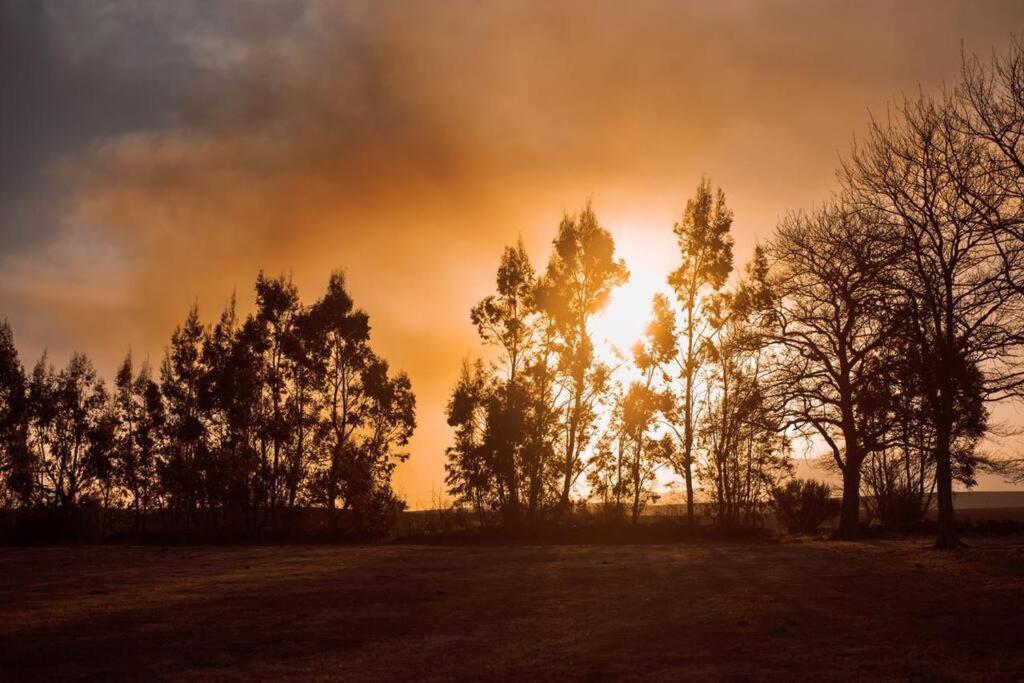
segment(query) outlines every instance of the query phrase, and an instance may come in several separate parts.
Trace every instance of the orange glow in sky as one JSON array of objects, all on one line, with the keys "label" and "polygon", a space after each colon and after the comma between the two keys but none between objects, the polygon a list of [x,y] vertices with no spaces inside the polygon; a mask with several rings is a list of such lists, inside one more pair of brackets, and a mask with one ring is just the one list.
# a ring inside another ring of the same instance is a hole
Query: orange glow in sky
[{"label": "orange glow in sky", "polygon": [[0,47],[0,69],[25,86],[0,117],[0,308],[0,318],[9,318],[24,365],[31,366],[46,348],[58,366],[75,350],[87,352],[108,380],[128,349],[157,366],[172,331],[196,301],[205,322],[213,322],[235,290],[243,317],[252,309],[256,273],[291,273],[305,303],[321,297],[332,269],[344,269],[353,299],[371,316],[373,346],[394,368],[408,371],[417,397],[419,425],[394,485],[413,507],[429,506],[444,483],[444,451],[451,439],[443,410],[463,359],[482,353],[469,317],[471,306],[491,292],[501,249],[521,235],[538,271],[543,271],[562,212],[576,212],[590,199],[632,274],[594,323],[595,334],[626,352],[645,328],[652,298],[679,258],[672,227],[703,174],[724,190],[733,213],[737,270],[784,213],[828,198],[839,157],[874,113],[902,92],[936,88],[958,75],[961,48],[984,54],[1007,43],[1011,28],[1024,25],[1020,3],[899,2],[715,3],[489,2],[401,3],[312,1],[300,3],[153,3],[160,11],[133,15],[132,4],[79,3],[73,12],[27,12],[15,18],[19,40]]}]

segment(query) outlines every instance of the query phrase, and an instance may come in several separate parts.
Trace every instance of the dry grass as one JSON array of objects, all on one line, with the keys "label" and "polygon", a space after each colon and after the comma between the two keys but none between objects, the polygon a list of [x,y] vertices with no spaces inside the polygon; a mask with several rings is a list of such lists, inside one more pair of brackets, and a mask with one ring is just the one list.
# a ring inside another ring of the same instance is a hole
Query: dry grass
[{"label": "dry grass", "polygon": [[951,555],[930,551],[923,540],[840,545],[828,543],[467,548],[418,546],[182,548],[70,547],[0,550],[0,679],[107,678],[341,678],[345,679],[614,678],[911,678],[1020,679],[1024,674],[1024,541],[1000,540]]}]

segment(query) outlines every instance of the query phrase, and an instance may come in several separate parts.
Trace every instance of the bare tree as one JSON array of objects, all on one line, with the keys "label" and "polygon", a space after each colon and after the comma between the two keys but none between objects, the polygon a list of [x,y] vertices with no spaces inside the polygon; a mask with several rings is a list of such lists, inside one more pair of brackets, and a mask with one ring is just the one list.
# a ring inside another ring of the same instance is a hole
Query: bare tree
[{"label": "bare tree", "polygon": [[907,320],[903,330],[914,337],[927,413],[935,433],[934,451],[939,525],[937,546],[952,547],[959,545],[952,502],[957,437],[985,428],[985,403],[1019,394],[1024,375],[1018,363],[1024,308],[1019,284],[1024,257],[1012,239],[1017,207],[999,169],[991,164],[990,146],[962,126],[962,117],[950,99],[936,100],[922,96],[902,103],[886,123],[874,121],[864,144],[856,147],[840,176],[859,209],[874,211],[901,257],[894,285],[906,304]]},{"label": "bare tree", "polygon": [[812,212],[791,215],[780,224],[769,248],[773,263],[777,303],[774,315],[774,341],[783,351],[776,384],[785,391],[789,424],[824,441],[844,480],[839,529],[840,537],[855,538],[859,525],[861,467],[868,454],[877,449],[885,430],[885,421],[879,418],[877,400],[880,351],[891,338],[891,323],[887,313],[885,281],[894,263],[894,251],[886,236],[865,213],[836,201]]},{"label": "bare tree", "polygon": [[[1017,37],[1011,41],[1009,49],[1004,54],[994,54],[987,64],[974,55],[962,57],[961,83],[955,94],[957,106],[954,110],[960,129],[990,146],[991,155],[987,160],[987,173],[1002,183],[1004,191],[1019,201],[1024,199],[1024,39]],[[1020,239],[1020,221],[1004,221],[1004,227]]]}]

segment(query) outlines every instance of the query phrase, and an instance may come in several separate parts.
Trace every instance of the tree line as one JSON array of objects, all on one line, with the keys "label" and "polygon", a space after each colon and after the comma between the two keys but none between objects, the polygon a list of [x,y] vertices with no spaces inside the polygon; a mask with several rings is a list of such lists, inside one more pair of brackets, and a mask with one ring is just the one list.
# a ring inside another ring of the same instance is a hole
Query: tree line
[{"label": "tree line", "polygon": [[[981,450],[984,438],[998,429],[989,416],[992,403],[1021,397],[1024,382],[1024,143],[1024,42],[987,61],[965,55],[958,85],[937,95],[918,94],[895,103],[841,161],[838,191],[816,207],[787,215],[740,273],[734,273],[732,215],[723,192],[703,179],[674,226],[679,261],[667,281],[672,295],[653,298],[649,327],[629,354],[602,354],[594,337],[594,319],[630,274],[590,204],[561,220],[545,267],[536,270],[521,242],[503,250],[493,292],[473,306],[470,318],[492,358],[465,363],[445,411],[454,435],[445,464],[446,484],[460,505],[514,529],[559,523],[582,494],[635,521],[659,492],[659,473],[672,471],[685,486],[687,522],[695,523],[698,493],[717,522],[728,527],[758,521],[791,476],[790,451],[795,438],[818,444],[843,480],[838,535],[854,538],[862,527],[862,507],[888,527],[919,521],[933,505],[938,511],[938,545],[958,545],[951,493],[956,482],[970,487],[981,469],[1006,471],[1011,464]],[[18,358],[10,325],[0,325],[0,495],[5,506],[71,510],[86,504],[133,510],[141,527],[152,510],[163,510],[193,528],[216,526],[227,514],[242,518],[249,529],[280,529],[299,506],[347,510],[366,528],[384,524],[402,506],[389,482],[415,427],[415,400],[407,375],[395,372],[371,349],[368,317],[355,307],[340,273],[333,275],[322,298],[306,306],[289,278],[258,276],[255,312],[240,320],[233,300],[214,324],[203,324],[195,307],[174,333],[157,373],[128,354],[109,388],[84,354],[74,354],[63,369],[54,368],[46,354],[27,372]]]},{"label": "tree line", "polygon": [[984,453],[979,445],[995,428],[988,412],[993,402],[1021,397],[1024,379],[1024,131],[1024,44],[1017,39],[1008,51],[987,61],[965,55],[958,85],[938,95],[921,94],[893,103],[885,119],[872,119],[866,138],[857,141],[838,169],[839,190],[818,206],[787,215],[739,276],[733,276],[732,214],[722,193],[703,180],[673,228],[679,247],[679,264],[667,279],[673,295],[654,297],[649,328],[628,357],[616,361],[595,352],[593,319],[629,272],[590,205],[562,219],[545,269],[536,272],[521,244],[504,249],[493,292],[472,308],[471,319],[495,360],[465,363],[446,410],[455,435],[447,454],[447,484],[454,497],[483,518],[496,513],[505,525],[535,525],[556,521],[568,511],[575,491],[636,519],[645,503],[656,497],[656,473],[668,467],[685,483],[687,520],[694,522],[695,485],[699,484],[717,521],[729,526],[758,518],[790,473],[789,446],[799,436],[821,445],[843,481],[838,536],[852,539],[862,528],[862,492],[872,515],[888,526],[920,520],[934,504],[938,518],[938,546],[959,544],[952,500],[954,482],[972,486],[980,469],[1005,470],[1011,463]]},{"label": "tree line", "polygon": [[286,277],[268,278],[261,273],[255,282],[256,310],[242,321],[237,314],[234,296],[215,324],[203,325],[195,306],[175,330],[156,376],[148,363],[138,364],[129,352],[109,388],[84,354],[74,353],[65,368],[55,369],[45,353],[28,373],[19,362],[10,325],[0,324],[0,488],[6,505],[68,511],[87,504],[131,509],[142,532],[150,512],[163,509],[187,529],[216,528],[227,514],[242,519],[247,531],[286,530],[290,513],[302,505],[349,511],[357,529],[369,531],[385,525],[404,506],[390,487],[394,466],[409,456],[404,450],[415,428],[415,399],[408,376],[394,371],[371,347],[369,317],[354,305],[340,273],[332,274],[324,296],[311,304],[302,304],[296,286]]}]

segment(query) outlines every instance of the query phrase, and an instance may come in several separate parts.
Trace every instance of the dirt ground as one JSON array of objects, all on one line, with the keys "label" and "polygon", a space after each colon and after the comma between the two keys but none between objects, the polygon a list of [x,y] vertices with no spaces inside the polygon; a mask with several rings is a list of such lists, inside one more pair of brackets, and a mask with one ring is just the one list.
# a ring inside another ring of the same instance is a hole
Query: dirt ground
[{"label": "dirt ground", "polygon": [[975,541],[972,549],[952,554],[930,551],[925,540],[845,544],[827,542],[624,546],[445,547],[429,546],[170,548],[147,547],[67,547],[0,550],[0,680],[72,678],[332,678],[355,680],[540,678],[605,679],[931,679],[1022,680],[1024,668],[1024,539]]}]

